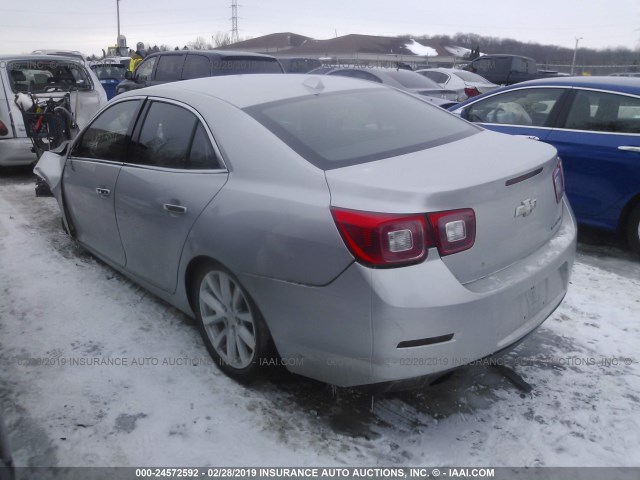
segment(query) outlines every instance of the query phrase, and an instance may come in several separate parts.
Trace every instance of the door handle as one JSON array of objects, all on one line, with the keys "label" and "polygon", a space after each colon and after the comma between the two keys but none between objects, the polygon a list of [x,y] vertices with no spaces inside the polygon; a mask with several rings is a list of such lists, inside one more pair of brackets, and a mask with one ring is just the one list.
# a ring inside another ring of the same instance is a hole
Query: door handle
[{"label": "door handle", "polygon": [[169,204],[164,204],[163,207],[164,210],[170,213],[181,214],[185,214],[187,211],[187,207],[179,205]]},{"label": "door handle", "polygon": [[517,135],[531,140],[539,141],[540,140],[539,137],[532,135]]},{"label": "door handle", "polygon": [[619,145],[618,150],[633,152],[635,152],[640,153],[640,146],[620,146]]},{"label": "door handle", "polygon": [[109,196],[111,192],[109,189],[103,188],[98,187],[97,189],[96,187],[96,193],[101,196],[105,197]]}]

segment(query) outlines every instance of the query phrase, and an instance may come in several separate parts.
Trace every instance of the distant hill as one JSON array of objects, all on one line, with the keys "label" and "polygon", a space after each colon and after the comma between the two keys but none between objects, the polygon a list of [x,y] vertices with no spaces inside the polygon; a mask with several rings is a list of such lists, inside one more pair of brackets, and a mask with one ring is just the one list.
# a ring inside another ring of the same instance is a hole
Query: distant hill
[{"label": "distant hill", "polygon": [[[479,46],[482,54],[503,53],[522,55],[534,58],[538,64],[561,65],[570,65],[572,61],[574,50],[569,48],[552,45],[544,45],[536,43],[526,43],[511,39],[491,37],[486,37],[471,33],[460,33],[453,36],[440,35],[434,36],[410,37],[429,42],[435,42],[443,44],[453,44],[472,49]],[[579,47],[576,61],[578,65],[640,65],[640,51],[623,48],[618,48],[598,50]],[[410,38],[408,35],[403,38]]]}]

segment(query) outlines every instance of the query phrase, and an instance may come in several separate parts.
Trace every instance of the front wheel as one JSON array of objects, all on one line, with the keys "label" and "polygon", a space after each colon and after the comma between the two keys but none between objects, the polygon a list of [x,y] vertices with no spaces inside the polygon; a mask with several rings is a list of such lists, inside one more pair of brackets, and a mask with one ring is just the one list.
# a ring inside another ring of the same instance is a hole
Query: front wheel
[{"label": "front wheel", "polygon": [[640,204],[635,206],[630,215],[628,219],[626,228],[627,238],[629,245],[631,249],[635,254],[640,256]]},{"label": "front wheel", "polygon": [[270,355],[270,338],[268,329],[255,304],[232,273],[219,265],[209,264],[198,271],[193,286],[194,290],[193,295],[197,323],[206,348],[221,370],[230,377],[242,382],[252,381],[260,367],[260,361]]}]

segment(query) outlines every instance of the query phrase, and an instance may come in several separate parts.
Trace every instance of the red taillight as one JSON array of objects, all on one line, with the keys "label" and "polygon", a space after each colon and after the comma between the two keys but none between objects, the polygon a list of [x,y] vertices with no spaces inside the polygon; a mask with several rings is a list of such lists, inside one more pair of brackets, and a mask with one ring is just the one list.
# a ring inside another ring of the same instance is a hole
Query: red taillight
[{"label": "red taillight", "polygon": [[553,173],[553,181],[555,194],[557,203],[559,203],[563,196],[565,189],[564,174],[561,160],[560,159]]},{"label": "red taillight", "polygon": [[475,240],[475,213],[470,209],[424,214],[389,214],[341,209],[332,207],[331,211],[339,231],[346,245],[359,262],[374,267],[389,267],[417,263],[423,261],[427,256],[428,248],[437,246],[441,257],[471,248]]},{"label": "red taillight", "polygon": [[4,136],[8,135],[9,131],[6,125],[1,121],[0,122],[0,136]]},{"label": "red taillight", "polygon": [[380,267],[419,262],[426,258],[428,245],[425,240],[431,236],[427,234],[427,224],[424,215],[414,215],[388,214],[331,208],[332,214],[344,241],[354,256],[361,262],[371,266]]},{"label": "red taillight", "polygon": [[462,209],[460,210],[447,211],[428,214],[429,220],[435,231],[435,240],[440,256],[444,256],[460,252],[471,248],[475,242],[476,226],[475,212],[471,209]]},{"label": "red taillight", "polygon": [[479,90],[475,87],[466,87],[465,86],[464,91],[467,96],[468,97],[472,97],[476,96],[480,94]]}]

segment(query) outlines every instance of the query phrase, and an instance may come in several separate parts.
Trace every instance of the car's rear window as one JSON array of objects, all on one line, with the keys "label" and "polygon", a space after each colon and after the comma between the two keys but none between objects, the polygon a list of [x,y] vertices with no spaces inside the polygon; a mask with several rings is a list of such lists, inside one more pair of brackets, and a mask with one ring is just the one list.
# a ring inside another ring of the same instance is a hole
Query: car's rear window
[{"label": "car's rear window", "polygon": [[11,87],[13,92],[30,92],[34,93],[76,90],[88,90],[93,87],[84,67],[72,61],[60,60],[53,60],[25,59],[25,60],[10,62],[7,67]]},{"label": "car's rear window", "polygon": [[395,71],[391,71],[385,72],[386,74],[406,88],[424,88],[428,89],[431,88],[436,89],[440,88],[438,84],[431,79],[423,76],[417,73],[404,70],[397,70]]},{"label": "car's rear window", "polygon": [[462,70],[455,70],[453,73],[458,77],[465,81],[471,82],[484,83],[488,83],[488,81],[483,77],[477,74],[470,72]]},{"label": "car's rear window", "polygon": [[283,73],[283,70],[279,62],[273,58],[247,57],[225,57],[213,62],[213,71],[212,75],[226,75],[245,74],[268,73]]},{"label": "car's rear window", "polygon": [[446,112],[411,95],[391,89],[377,88],[307,96],[248,107],[245,111],[263,125],[304,158],[319,168],[327,170],[401,155],[448,143],[476,133],[478,129]]}]

